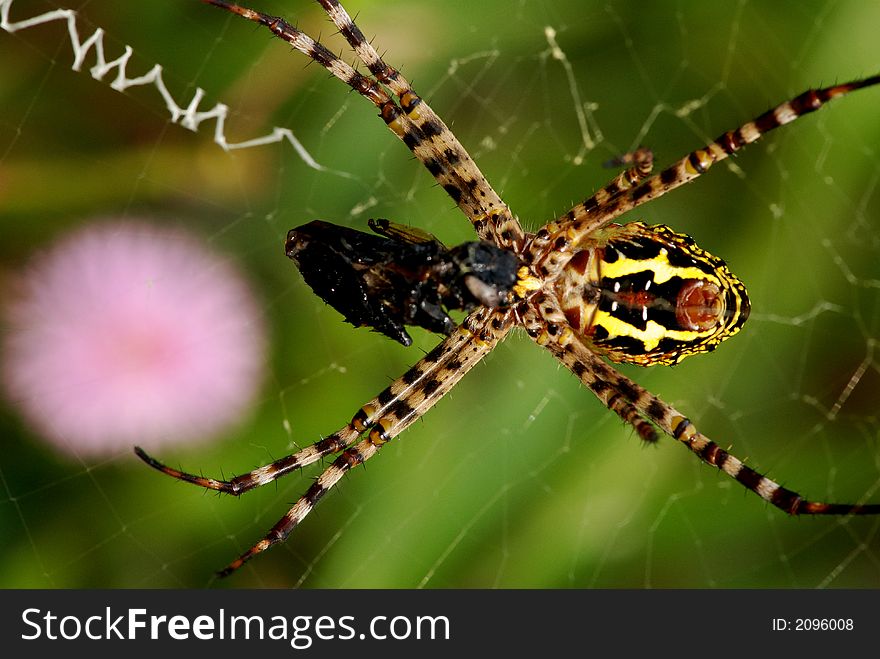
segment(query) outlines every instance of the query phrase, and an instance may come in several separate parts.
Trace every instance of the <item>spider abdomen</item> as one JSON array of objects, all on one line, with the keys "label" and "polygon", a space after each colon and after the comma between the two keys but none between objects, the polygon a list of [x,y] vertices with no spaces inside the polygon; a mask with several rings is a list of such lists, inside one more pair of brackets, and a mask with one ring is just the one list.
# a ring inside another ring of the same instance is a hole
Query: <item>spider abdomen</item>
[{"label": "spider abdomen", "polygon": [[739,331],[749,314],[750,306],[745,286],[728,268],[724,261],[699,248],[689,236],[676,233],[664,225],[650,226],[637,222],[622,226],[613,224],[602,230],[592,244],[574,254],[556,282],[556,292],[567,320],[586,340],[591,347],[613,361],[642,365],[675,364],[689,355],[713,350],[720,342]]}]

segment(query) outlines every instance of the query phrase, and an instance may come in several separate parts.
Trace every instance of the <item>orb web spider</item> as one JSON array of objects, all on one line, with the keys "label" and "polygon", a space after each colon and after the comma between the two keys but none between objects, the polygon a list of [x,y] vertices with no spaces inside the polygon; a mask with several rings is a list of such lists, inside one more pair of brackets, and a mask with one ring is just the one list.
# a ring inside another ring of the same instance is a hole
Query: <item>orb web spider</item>
[{"label": "orb web spider", "polygon": [[422,416],[513,329],[518,327],[565,365],[603,404],[636,430],[643,441],[657,441],[657,429],[681,442],[702,461],[721,470],[766,501],[792,515],[847,515],[880,513],[880,504],[825,503],[807,500],[752,469],[699,432],[686,416],[619,372],[602,359],[641,365],[674,364],[690,354],[709,351],[741,328],[750,310],[745,288],[721,260],[699,249],[690,238],[663,226],[649,227],[641,223],[613,224],[614,219],[697,178],[713,166],[770,131],[818,109],[834,98],[880,83],[880,75],[805,92],[720,137],[653,175],[653,155],[645,148],[621,158],[618,164],[632,165],[597,192],[533,234],[524,230],[451,131],[397,70],[386,64],[337,0],[317,0],[369,72],[361,73],[286,21],[222,0],[203,0],[263,26],[323,67],[374,105],[388,128],[413,152],[471,222],[480,240],[517,256],[516,283],[496,306],[479,305],[432,351],[360,409],[344,427],[304,449],[227,481],[198,476],[167,467],[136,447],[138,457],[173,478],[237,496],[332,454],[338,456],[265,536],[220,572],[223,577],[240,568],[247,560],[284,540],[346,472],[375,456],[383,446]]}]

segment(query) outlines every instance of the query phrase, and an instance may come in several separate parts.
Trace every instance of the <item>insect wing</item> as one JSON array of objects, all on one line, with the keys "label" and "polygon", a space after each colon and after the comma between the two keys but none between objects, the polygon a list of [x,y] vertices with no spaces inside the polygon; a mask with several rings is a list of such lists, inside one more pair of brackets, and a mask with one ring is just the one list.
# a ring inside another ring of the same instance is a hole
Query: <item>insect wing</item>
[{"label": "insect wing", "polygon": [[296,263],[305,281],[318,296],[344,316],[346,321],[357,327],[370,326],[407,347],[412,342],[394,310],[394,301],[388,299],[388,291],[393,290],[394,282],[387,279],[387,269],[382,266],[393,261],[395,257],[392,240],[318,220],[291,230],[288,234],[285,249],[287,256]]},{"label": "insect wing", "polygon": [[416,244],[429,244],[434,243],[441,249],[445,249],[442,244],[434,235],[415,227],[408,226],[394,223],[386,219],[368,219],[368,226],[376,233],[398,242]]}]

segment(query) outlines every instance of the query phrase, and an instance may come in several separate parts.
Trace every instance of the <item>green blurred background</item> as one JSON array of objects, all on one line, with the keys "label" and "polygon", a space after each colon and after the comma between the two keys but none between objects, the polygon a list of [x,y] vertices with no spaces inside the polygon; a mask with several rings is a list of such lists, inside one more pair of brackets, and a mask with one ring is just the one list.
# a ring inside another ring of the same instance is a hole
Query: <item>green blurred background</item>
[{"label": "green blurred background", "polygon": [[[148,469],[127,451],[97,464],[57,456],[28,431],[8,402],[0,408],[0,586],[9,587],[775,587],[880,587],[880,519],[790,519],[700,462],[670,438],[648,448],[547,355],[520,334],[512,336],[421,421],[344,481],[287,541],[221,583],[211,576],[265,532],[310,483],[314,468],[235,500],[172,481]],[[185,106],[197,86],[207,90],[205,109],[220,100],[231,107],[226,136],[237,142],[288,126],[317,161],[348,176],[308,168],[287,144],[226,153],[212,142],[213,123],[194,133],[171,123],[154,88],[132,88],[122,94],[71,68],[71,44],[60,22],[0,36],[0,277],[6,278],[55,237],[97,217],[124,216],[187,227],[242,268],[260,294],[272,338],[268,374],[253,414],[209,446],[161,450],[160,459],[206,475],[241,473],[338,429],[355,410],[438,341],[415,329],[416,346],[406,349],[366,330],[354,330],[311,294],[281,250],[287,229],[317,217],[364,228],[368,217],[385,217],[432,231],[450,245],[471,238],[468,224],[364,101],[264,32],[193,0],[137,2],[15,0],[10,15],[15,21],[62,6],[78,9],[82,38],[102,26],[109,59],[131,45],[130,77],[161,63],[170,92]],[[448,122],[503,197],[530,230],[567,209],[612,177],[601,163],[642,143],[654,149],[660,166],[811,86],[865,76],[880,70],[880,5],[860,2],[677,3],[481,0],[352,2],[345,4],[374,43]],[[815,499],[880,500],[880,363],[874,346],[880,331],[880,89],[847,98],[771,137],[697,183],[648,205],[630,218],[671,225],[725,259],[750,288],[754,314],[742,333],[715,352],[672,368],[625,371],[688,414],[707,435],[784,484]],[[305,0],[254,0],[257,8],[284,16],[343,50],[318,6]],[[544,27],[552,27],[565,60],[553,56]],[[850,382],[856,383],[838,412],[831,412]]]}]

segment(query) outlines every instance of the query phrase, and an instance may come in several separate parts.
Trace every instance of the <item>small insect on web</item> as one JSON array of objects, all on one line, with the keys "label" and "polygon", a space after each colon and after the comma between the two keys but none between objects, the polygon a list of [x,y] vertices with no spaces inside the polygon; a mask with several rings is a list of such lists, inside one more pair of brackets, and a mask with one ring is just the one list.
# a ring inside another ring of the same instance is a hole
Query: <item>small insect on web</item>
[{"label": "small insect on web", "polygon": [[432,235],[390,223],[386,220],[370,220],[369,225],[378,235],[372,235],[322,221],[314,221],[289,231],[285,250],[289,258],[296,262],[305,281],[323,300],[345,316],[346,320],[357,327],[370,326],[408,347],[413,342],[403,325],[417,325],[434,332],[450,335],[457,328],[447,309],[471,310],[480,304],[490,307],[507,306],[516,280],[518,261],[514,254],[487,242],[469,242],[449,250]]},{"label": "small insect on web", "polygon": [[[631,166],[594,194],[533,233],[525,231],[451,131],[399,72],[384,62],[337,0],[318,0],[369,73],[361,73],[285,20],[220,0],[205,1],[264,26],[375,105],[384,123],[414,154],[472,224],[479,240],[449,250],[429,235],[380,220],[372,223],[376,236],[316,221],[291,231],[285,248],[315,292],[353,324],[369,326],[406,345],[409,341],[404,325],[419,325],[447,337],[398,379],[359,409],[345,426],[311,446],[228,481],[202,477],[170,468],[136,448],[142,460],[170,477],[237,496],[332,454],[336,458],[267,534],[220,572],[224,576],[288,536],[344,474],[376,455],[382,447],[423,415],[514,328],[519,328],[568,368],[609,409],[634,428],[644,441],[657,441],[659,430],[682,443],[704,462],[714,466],[774,506],[791,515],[859,515],[880,513],[880,503],[830,503],[811,501],[765,477],[700,433],[686,416],[609,365],[607,361],[647,366],[676,364],[689,355],[710,351],[741,330],[751,306],[745,287],[721,259],[701,250],[691,238],[662,225],[614,224],[616,218],[699,177],[711,167],[767,133],[854,91],[880,84],[880,75],[805,92],[689,153],[655,175],[651,151],[644,148],[620,158],[615,165]],[[471,310],[457,327],[446,312],[451,309]]]}]

